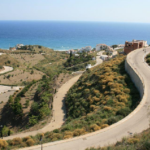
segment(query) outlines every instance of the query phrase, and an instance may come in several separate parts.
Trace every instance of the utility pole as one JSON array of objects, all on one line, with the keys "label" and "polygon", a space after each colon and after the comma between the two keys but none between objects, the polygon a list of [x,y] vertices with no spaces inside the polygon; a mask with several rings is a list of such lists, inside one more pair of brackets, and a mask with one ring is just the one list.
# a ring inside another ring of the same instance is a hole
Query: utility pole
[{"label": "utility pole", "polygon": [[43,150],[42,139],[42,134],[40,138],[41,146],[41,150]]}]

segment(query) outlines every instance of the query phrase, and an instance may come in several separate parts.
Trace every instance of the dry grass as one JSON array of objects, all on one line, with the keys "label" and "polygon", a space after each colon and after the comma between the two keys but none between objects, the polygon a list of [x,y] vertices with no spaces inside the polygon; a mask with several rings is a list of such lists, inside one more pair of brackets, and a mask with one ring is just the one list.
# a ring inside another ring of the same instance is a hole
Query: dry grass
[{"label": "dry grass", "polygon": [[10,56],[11,55],[5,54],[7,55],[0,55],[0,66],[5,66],[18,67],[16,66],[21,65],[18,60],[15,59]]},{"label": "dry grass", "polygon": [[[31,71],[33,70],[28,71],[20,70],[21,69],[18,69],[14,70],[14,71],[0,76],[0,84],[13,85],[22,85],[23,82],[31,82],[33,80],[40,80],[44,74],[44,73],[41,72],[34,69],[33,72],[35,73],[31,74]],[[10,76],[9,78],[7,77]]]},{"label": "dry grass", "polygon": [[10,56],[14,58],[15,59],[16,59],[24,65],[28,65],[27,66],[29,65],[31,67],[35,65],[40,61],[46,58],[42,55],[40,54],[31,54],[25,53],[27,54],[10,54]]}]

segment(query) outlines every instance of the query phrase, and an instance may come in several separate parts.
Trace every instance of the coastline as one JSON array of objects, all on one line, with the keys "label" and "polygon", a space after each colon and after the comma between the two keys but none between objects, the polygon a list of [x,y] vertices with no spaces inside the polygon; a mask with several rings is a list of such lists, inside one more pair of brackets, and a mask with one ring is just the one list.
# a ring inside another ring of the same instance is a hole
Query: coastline
[{"label": "coastline", "polygon": [[[135,24],[129,23],[130,24],[118,23],[85,22],[84,23],[80,22],[57,22],[53,21],[49,22],[41,22],[15,21],[10,22],[8,21],[2,21],[0,25],[0,47],[3,49],[7,49],[14,46],[18,43],[22,43],[25,45],[40,45],[54,49],[54,51],[66,51],[72,49],[79,49],[86,46],[90,46],[94,48],[97,44],[103,43],[109,46],[115,44],[119,45],[117,44],[123,43],[128,40],[129,41],[133,40],[134,39],[141,39],[145,40],[150,41],[149,30],[150,30],[150,26],[147,24],[136,24],[136,28],[135,29]],[[137,34],[140,30],[141,34]],[[148,44],[150,44],[149,41]],[[20,30],[17,29],[19,28]]]}]

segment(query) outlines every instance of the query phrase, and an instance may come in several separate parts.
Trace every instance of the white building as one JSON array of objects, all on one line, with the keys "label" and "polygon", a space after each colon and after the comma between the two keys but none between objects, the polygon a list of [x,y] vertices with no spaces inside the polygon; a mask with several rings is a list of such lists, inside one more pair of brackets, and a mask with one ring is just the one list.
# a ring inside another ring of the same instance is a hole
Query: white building
[{"label": "white building", "polygon": [[143,42],[143,47],[148,47],[147,41],[141,40],[133,40],[131,41],[135,43],[136,42]]},{"label": "white building", "polygon": [[105,44],[97,44],[96,47],[96,51],[98,51],[106,49],[107,45]]},{"label": "white building", "polygon": [[17,43],[16,48],[20,48],[24,46],[23,44],[18,44]]},{"label": "white building", "polygon": [[108,55],[101,55],[100,58],[104,61],[108,60],[109,59]]},{"label": "white building", "polygon": [[124,48],[125,45],[123,44],[119,44],[118,47],[123,48]]},{"label": "white building", "polygon": [[91,64],[88,64],[86,67],[86,69],[90,69],[92,67]]},{"label": "white building", "polygon": [[69,55],[72,51],[72,54],[76,54],[78,51],[79,50],[75,50],[71,49],[73,50],[68,50],[67,52]]},{"label": "white building", "polygon": [[112,57],[116,57],[118,54],[118,52],[117,51],[113,51],[112,56]]},{"label": "white building", "polygon": [[9,50],[14,51],[16,50],[16,47],[10,47]]},{"label": "white building", "polygon": [[80,55],[79,54],[75,54],[75,57],[79,57]]},{"label": "white building", "polygon": [[91,46],[87,46],[85,47],[80,49],[79,51],[81,54],[84,50],[85,52],[89,52],[93,49],[92,48]]},{"label": "white building", "polygon": [[114,48],[114,50],[123,49],[124,49],[125,45],[124,44],[120,44],[118,45],[116,46],[118,47]]},{"label": "white building", "polygon": [[96,51],[106,50],[104,51],[108,52],[113,52],[113,49],[109,46],[105,44],[97,44],[96,47]]},{"label": "white building", "polygon": [[145,47],[148,47],[149,45],[148,46],[147,41],[143,41]]}]

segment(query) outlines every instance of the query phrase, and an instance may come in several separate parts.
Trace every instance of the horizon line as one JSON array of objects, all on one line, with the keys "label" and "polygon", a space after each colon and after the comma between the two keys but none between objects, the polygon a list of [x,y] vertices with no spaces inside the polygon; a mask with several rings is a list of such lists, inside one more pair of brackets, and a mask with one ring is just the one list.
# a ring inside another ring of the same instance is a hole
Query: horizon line
[{"label": "horizon line", "polygon": [[28,21],[35,22],[33,21],[47,22],[45,21],[50,22],[50,21],[57,22],[91,22],[104,23],[135,23],[146,24],[150,24],[150,22],[126,22],[122,21],[124,22],[116,21],[90,21],[86,20],[88,21],[84,20],[0,20],[1,21]]}]

